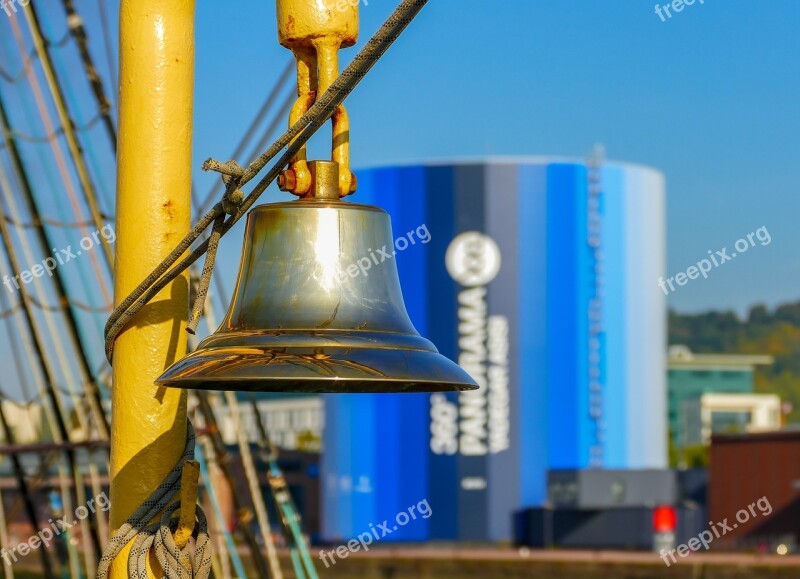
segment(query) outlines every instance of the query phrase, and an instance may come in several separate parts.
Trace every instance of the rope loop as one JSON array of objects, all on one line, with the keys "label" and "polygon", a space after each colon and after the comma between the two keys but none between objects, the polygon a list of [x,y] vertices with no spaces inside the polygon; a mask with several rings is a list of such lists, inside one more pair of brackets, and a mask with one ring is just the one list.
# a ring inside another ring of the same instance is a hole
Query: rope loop
[{"label": "rope loop", "polygon": [[[165,579],[208,579],[211,573],[211,543],[209,539],[207,520],[201,507],[195,503],[196,526],[193,535],[196,539],[192,558],[189,544],[178,549],[173,534],[178,526],[181,501],[172,501],[180,492],[184,464],[194,459],[196,436],[191,422],[187,422],[187,440],[183,455],[159,486],[111,537],[98,565],[97,579],[107,579],[112,562],[130,542],[134,541],[127,563],[129,577],[137,579],[147,579],[147,562],[150,551],[154,552],[164,572]],[[150,522],[159,517],[157,523]]]},{"label": "rope loop", "polygon": [[221,178],[226,187],[222,200],[222,208],[227,215],[235,215],[245,199],[245,194],[238,186],[237,180],[244,174],[244,169],[240,166],[233,159],[224,164],[231,168],[231,172],[226,174],[221,174]]}]

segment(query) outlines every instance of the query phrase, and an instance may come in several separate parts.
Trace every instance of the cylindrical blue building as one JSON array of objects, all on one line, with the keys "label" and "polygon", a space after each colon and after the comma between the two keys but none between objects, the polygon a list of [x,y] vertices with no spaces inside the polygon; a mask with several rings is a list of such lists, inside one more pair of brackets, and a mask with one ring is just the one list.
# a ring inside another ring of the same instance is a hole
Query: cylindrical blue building
[{"label": "cylindrical blue building", "polygon": [[[396,258],[408,312],[418,331],[464,368],[482,385],[478,392],[423,395],[327,395],[323,463],[323,537],[330,540],[349,539],[388,519],[391,527],[383,541],[460,540],[509,540],[512,536],[512,514],[520,508],[546,503],[546,473],[550,468],[663,468],[667,466],[665,370],[666,302],[657,282],[665,267],[664,178],[658,171],[635,165],[541,158],[523,158],[379,168],[359,171],[359,191],[354,200],[384,207],[392,216]],[[395,515],[426,499],[432,514],[391,530]]]}]

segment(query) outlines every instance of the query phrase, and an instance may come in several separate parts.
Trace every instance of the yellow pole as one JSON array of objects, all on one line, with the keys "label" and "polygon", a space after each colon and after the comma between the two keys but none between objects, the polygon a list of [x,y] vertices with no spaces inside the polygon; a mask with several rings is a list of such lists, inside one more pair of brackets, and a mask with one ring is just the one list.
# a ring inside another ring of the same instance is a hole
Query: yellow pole
[{"label": "yellow pole", "polygon": [[[190,226],[191,152],[194,72],[194,0],[122,0],[120,12],[120,74],[115,301],[118,305],[186,235]],[[136,316],[116,341],[113,360],[111,467],[111,527],[115,531],[156,488],[178,461],[186,443],[186,390],[155,387],[154,380],[186,351],[185,321],[188,313],[188,275],[176,279]],[[127,579],[128,546],[113,563],[111,578]],[[161,576],[155,558],[151,557],[150,577]]]}]

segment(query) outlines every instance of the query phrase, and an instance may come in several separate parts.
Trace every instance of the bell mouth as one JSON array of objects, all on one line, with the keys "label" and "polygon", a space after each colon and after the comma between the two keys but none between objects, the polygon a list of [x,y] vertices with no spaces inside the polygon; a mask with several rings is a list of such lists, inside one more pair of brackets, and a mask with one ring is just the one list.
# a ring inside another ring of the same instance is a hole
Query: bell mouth
[{"label": "bell mouth", "polygon": [[204,390],[228,390],[254,392],[334,393],[370,393],[435,392],[476,390],[478,386],[462,368],[439,353],[429,341],[417,335],[376,332],[314,331],[294,331],[240,331],[217,333],[203,340],[197,350],[170,367],[155,383],[163,386]]}]

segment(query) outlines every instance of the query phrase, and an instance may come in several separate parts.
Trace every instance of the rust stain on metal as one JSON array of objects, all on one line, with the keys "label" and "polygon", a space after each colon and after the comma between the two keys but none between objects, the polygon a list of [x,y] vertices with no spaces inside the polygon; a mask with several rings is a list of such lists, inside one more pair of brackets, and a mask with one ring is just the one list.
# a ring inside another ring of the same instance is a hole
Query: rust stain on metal
[{"label": "rust stain on metal", "polygon": [[167,215],[168,219],[172,220],[174,217],[174,213],[173,202],[170,198],[170,200],[165,201],[162,205],[163,208],[166,215]]}]

